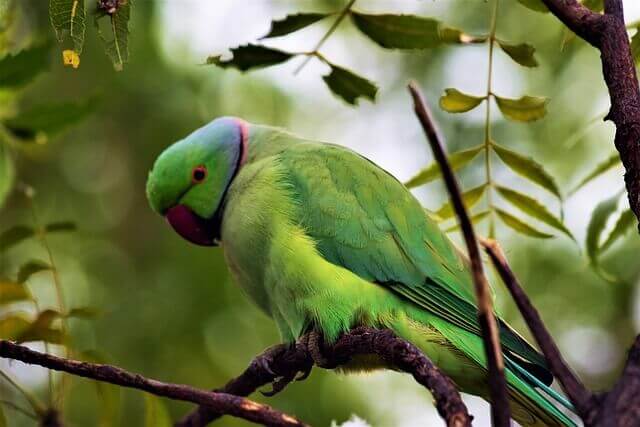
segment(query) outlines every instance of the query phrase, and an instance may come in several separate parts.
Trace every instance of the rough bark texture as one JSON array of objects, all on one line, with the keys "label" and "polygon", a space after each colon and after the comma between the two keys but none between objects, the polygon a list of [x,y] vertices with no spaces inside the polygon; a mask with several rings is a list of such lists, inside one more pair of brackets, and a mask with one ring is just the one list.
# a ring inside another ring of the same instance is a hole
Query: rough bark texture
[{"label": "rough bark texture", "polygon": [[[469,414],[453,382],[447,377],[415,346],[399,338],[391,331],[361,327],[341,336],[334,345],[320,344],[323,358],[326,366],[337,367],[349,362],[352,357],[359,355],[378,355],[393,368],[411,374],[417,382],[430,390],[435,399],[438,411],[449,427],[470,427],[472,418]],[[264,385],[276,381],[274,388],[278,392],[300,372],[308,372],[312,362],[311,350],[303,343],[307,340],[303,339],[294,347],[277,346],[270,349],[252,361],[247,370],[220,390],[229,393],[237,392],[241,395],[248,395]],[[221,415],[201,405],[175,425],[181,427],[202,427]],[[284,381],[278,385],[278,378]]]},{"label": "rough bark texture", "polygon": [[[277,411],[266,405],[257,403],[244,398],[228,394],[209,392],[184,385],[165,383],[128,372],[115,366],[89,363],[59,357],[34,351],[26,347],[4,340],[0,340],[0,357],[13,359],[47,368],[70,373],[74,375],[122,386],[142,390],[156,395],[173,399],[187,401],[213,408],[218,412],[235,416],[256,423],[265,425],[287,427],[299,427],[306,425],[292,416]],[[48,411],[52,416],[44,417],[43,422],[47,422],[46,426],[59,426],[58,415],[55,411]]]}]

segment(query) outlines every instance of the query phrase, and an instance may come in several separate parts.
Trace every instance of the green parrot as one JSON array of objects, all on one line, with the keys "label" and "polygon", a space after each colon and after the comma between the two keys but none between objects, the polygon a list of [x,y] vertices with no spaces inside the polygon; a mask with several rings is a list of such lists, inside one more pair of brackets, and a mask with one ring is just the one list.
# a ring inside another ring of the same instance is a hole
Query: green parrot
[{"label": "green parrot", "polygon": [[[153,210],[162,215],[182,238],[199,245],[221,246],[232,277],[243,290],[275,322],[284,342],[292,342],[308,331],[317,331],[329,342],[356,326],[387,328],[419,347],[462,391],[488,398],[486,358],[479,329],[469,262],[427,214],[416,198],[393,176],[369,160],[344,147],[304,139],[277,128],[251,124],[238,118],[224,117],[215,120],[167,148],[157,159],[148,177],[147,196]],[[511,408],[514,419],[524,426],[571,426],[576,425],[547,398],[563,399],[549,387],[553,379],[539,353],[503,321],[499,320],[501,342],[504,353]],[[360,363],[354,362],[353,370],[367,369]]]}]

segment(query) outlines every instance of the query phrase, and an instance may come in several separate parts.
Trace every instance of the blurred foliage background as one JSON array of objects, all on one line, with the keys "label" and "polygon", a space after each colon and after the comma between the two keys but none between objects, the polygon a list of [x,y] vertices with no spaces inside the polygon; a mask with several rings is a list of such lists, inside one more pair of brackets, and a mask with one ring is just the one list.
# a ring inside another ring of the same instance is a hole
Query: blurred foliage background
[{"label": "blurred foliage background", "polygon": [[[352,147],[406,182],[432,161],[404,87],[413,78],[425,89],[452,152],[482,144],[485,137],[485,111],[482,107],[464,115],[453,115],[434,108],[446,87],[482,96],[487,91],[487,44],[439,45],[431,49],[408,51],[384,49],[362,35],[348,20],[342,23],[321,49],[326,57],[378,84],[376,102],[363,99],[354,107],[330,92],[321,77],[329,68],[315,57],[300,73],[293,74],[303,58],[247,74],[204,64],[209,56],[229,57],[228,48],[251,42],[268,32],[270,20],[295,12],[335,12],[347,3],[330,0],[153,1],[138,0],[131,4],[127,62],[117,71],[92,23],[96,12],[92,1],[87,1],[86,40],[78,68],[64,67],[61,51],[69,46],[57,44],[45,0],[1,0],[0,5],[0,54],[7,55],[41,45],[50,66],[27,84],[5,85],[0,91],[0,117],[4,122],[1,146],[12,163],[0,164],[0,175],[8,188],[9,167],[15,168],[15,184],[0,211],[0,233],[20,225],[37,228],[63,222],[62,232],[41,233],[0,249],[0,276],[13,283],[24,265],[54,265],[57,275],[46,269],[33,268],[25,283],[38,304],[26,301],[0,305],[0,316],[31,315],[49,308],[72,315],[49,324],[66,332],[71,356],[110,362],[158,379],[208,388],[222,384],[241,371],[256,353],[279,340],[274,324],[242,297],[229,278],[219,249],[192,247],[177,236],[148,208],[143,191],[147,172],[160,150],[219,115],[236,115],[253,122],[282,126],[307,137]],[[494,53],[493,87],[496,92],[515,99],[526,94],[548,97],[546,117],[527,125],[507,120],[495,110],[489,119],[494,141],[535,159],[554,178],[563,196],[562,220],[577,242],[533,219],[530,224],[556,237],[538,240],[518,234],[498,222],[495,233],[569,362],[592,388],[607,388],[618,374],[631,340],[640,330],[639,258],[640,240],[634,231],[620,238],[600,257],[601,273],[590,265],[584,243],[595,206],[623,190],[623,169],[615,166],[568,197],[571,189],[614,152],[612,124],[601,122],[609,103],[597,52],[578,39],[572,40],[553,16],[533,12],[514,0],[502,0],[497,13],[496,35],[501,39],[535,45],[538,68],[520,67],[500,50]],[[353,413],[375,426],[435,425],[440,421],[425,392],[409,378],[392,372],[346,377],[316,369],[308,380],[294,384],[268,402],[317,426],[346,421]],[[142,394],[73,378],[52,395],[68,426],[157,425],[148,418],[167,415],[175,420],[192,407],[178,402],[146,400]],[[354,7],[361,12],[408,14],[435,17],[472,35],[488,34],[494,2],[360,0]],[[493,179],[540,201],[558,218],[562,209],[558,198],[516,175],[494,159]],[[50,400],[47,371],[1,360],[0,369],[44,403]],[[330,18],[284,38],[264,41],[269,46],[296,52],[309,52],[331,24]],[[48,119],[62,115],[61,125],[30,132],[10,121],[33,109]],[[427,208],[435,210],[447,200],[444,188],[437,180],[414,191]],[[526,328],[494,275],[498,306],[508,321],[527,336]],[[477,159],[459,174],[467,189],[485,180],[484,162]],[[0,378],[0,399],[28,407],[19,390]],[[478,425],[488,425],[488,407],[477,398],[466,398]],[[8,426],[31,426],[37,422],[3,404]],[[600,220],[602,239],[615,227],[616,211],[624,212],[624,200]],[[629,23],[640,18],[640,8],[631,0],[625,2]],[[47,344],[47,349],[61,355],[66,352],[61,345]],[[56,280],[62,290],[65,312],[57,301]],[[0,333],[11,336],[8,323],[0,321]],[[242,425],[227,416],[218,425]],[[45,350],[45,343],[32,342],[33,349]],[[488,235],[487,223],[480,224],[479,233]],[[504,200],[495,205],[508,210]]]}]

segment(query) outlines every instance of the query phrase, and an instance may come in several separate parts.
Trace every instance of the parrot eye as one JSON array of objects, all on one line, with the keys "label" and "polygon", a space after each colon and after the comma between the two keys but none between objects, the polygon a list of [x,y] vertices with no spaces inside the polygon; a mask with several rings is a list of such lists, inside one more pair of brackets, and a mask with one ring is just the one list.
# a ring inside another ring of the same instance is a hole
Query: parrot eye
[{"label": "parrot eye", "polygon": [[192,179],[193,183],[200,183],[204,181],[206,179],[207,175],[207,170],[205,166],[198,166],[193,169],[192,174]]}]

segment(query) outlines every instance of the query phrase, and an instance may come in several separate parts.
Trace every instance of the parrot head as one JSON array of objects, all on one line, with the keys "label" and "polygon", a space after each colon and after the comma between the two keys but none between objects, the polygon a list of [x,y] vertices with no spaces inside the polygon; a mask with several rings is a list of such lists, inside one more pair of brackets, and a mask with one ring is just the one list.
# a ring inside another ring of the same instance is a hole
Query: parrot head
[{"label": "parrot head", "polygon": [[216,246],[219,240],[222,205],[227,190],[246,157],[248,140],[248,123],[236,118],[224,117],[215,120],[195,131],[185,138],[171,145],[158,157],[149,173],[146,189],[147,197],[153,210],[166,218],[168,222],[180,236],[193,243],[205,246]]}]

